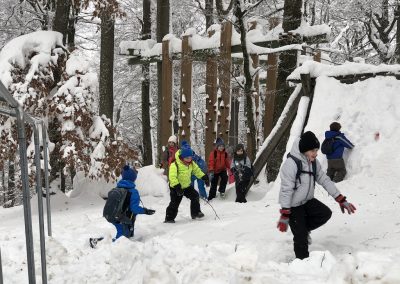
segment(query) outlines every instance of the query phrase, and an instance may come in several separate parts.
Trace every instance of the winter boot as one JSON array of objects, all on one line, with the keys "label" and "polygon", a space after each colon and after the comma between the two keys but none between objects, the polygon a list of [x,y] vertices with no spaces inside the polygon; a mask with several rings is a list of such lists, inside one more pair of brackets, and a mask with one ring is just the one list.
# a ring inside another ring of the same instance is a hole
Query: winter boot
[{"label": "winter boot", "polygon": [[191,219],[202,218],[204,217],[204,215],[201,211],[196,214],[198,215],[194,215],[190,216],[193,218]]},{"label": "winter boot", "polygon": [[175,223],[175,220],[165,220],[164,223]]},{"label": "winter boot", "polygon": [[225,196],[226,196],[224,192],[221,192],[220,195],[221,198],[225,198]]}]

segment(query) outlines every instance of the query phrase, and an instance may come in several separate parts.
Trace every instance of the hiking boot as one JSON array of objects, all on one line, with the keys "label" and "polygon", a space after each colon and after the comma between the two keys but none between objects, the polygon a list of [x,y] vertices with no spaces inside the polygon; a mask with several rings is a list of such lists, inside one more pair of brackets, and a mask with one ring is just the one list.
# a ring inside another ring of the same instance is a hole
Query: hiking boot
[{"label": "hiking boot", "polygon": [[165,220],[164,223],[175,223],[175,220]]},{"label": "hiking boot", "polygon": [[202,212],[198,212],[197,215],[192,215],[191,217],[193,218],[191,219],[202,218],[205,216]]}]

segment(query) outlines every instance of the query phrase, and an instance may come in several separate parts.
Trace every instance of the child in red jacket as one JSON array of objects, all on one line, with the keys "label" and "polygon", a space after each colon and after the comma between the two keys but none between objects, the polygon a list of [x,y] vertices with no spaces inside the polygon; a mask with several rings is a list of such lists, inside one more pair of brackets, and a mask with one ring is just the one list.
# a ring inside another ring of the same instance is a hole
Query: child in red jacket
[{"label": "child in red jacket", "polygon": [[225,146],[224,141],[220,138],[216,139],[215,147],[214,151],[211,152],[209,158],[208,171],[209,169],[209,176],[211,184],[208,200],[211,200],[216,197],[216,192],[219,180],[220,180],[220,183],[218,191],[220,192],[220,196],[223,197],[225,196],[225,191],[228,179],[227,171],[230,167],[230,161],[228,153],[225,150]]}]

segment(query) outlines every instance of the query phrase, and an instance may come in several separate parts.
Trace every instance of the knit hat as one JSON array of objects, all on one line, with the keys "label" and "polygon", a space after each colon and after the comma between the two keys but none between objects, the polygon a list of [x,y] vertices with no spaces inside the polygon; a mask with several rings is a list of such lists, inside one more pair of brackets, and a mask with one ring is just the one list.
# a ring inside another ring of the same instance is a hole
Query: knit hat
[{"label": "knit hat", "polygon": [[126,180],[134,182],[136,180],[137,176],[137,172],[129,167],[129,165],[125,165],[123,168],[121,175],[123,180]]},{"label": "knit hat", "polygon": [[172,142],[176,144],[177,144],[177,137],[174,135],[173,135],[169,137],[168,142]]},{"label": "knit hat", "polygon": [[216,147],[221,146],[225,146],[225,144],[222,138],[218,137],[215,142]]},{"label": "knit hat", "polygon": [[320,148],[320,144],[317,138],[313,132],[309,131],[307,131],[301,135],[299,143],[299,149],[301,153],[304,153],[310,150],[316,149],[317,147],[318,149]]},{"label": "knit hat", "polygon": [[181,143],[181,148],[189,147],[190,149],[190,147],[189,143],[185,140],[184,139]]},{"label": "knit hat", "polygon": [[182,158],[194,157],[193,156],[193,150],[188,146],[184,146],[186,147],[182,147],[180,151],[181,151],[180,156]]},{"label": "knit hat", "polygon": [[340,131],[341,127],[340,123],[336,122],[334,122],[330,124],[330,130],[333,131],[338,131],[336,132]]}]

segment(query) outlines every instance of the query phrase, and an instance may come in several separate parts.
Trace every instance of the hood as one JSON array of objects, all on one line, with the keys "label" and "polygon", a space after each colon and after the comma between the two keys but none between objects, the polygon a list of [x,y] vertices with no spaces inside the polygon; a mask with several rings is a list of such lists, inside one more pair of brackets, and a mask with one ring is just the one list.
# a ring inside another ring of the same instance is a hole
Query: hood
[{"label": "hood", "polygon": [[341,134],[341,132],[335,131],[328,130],[330,131],[326,131],[325,134],[325,138],[330,139],[328,138],[332,138]]}]

